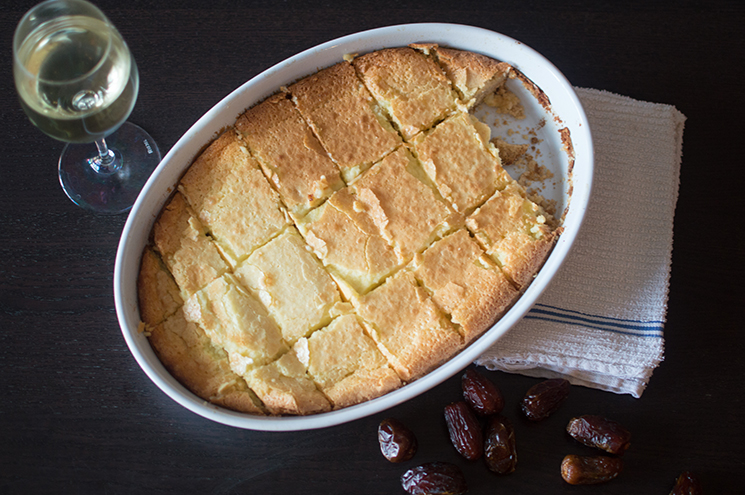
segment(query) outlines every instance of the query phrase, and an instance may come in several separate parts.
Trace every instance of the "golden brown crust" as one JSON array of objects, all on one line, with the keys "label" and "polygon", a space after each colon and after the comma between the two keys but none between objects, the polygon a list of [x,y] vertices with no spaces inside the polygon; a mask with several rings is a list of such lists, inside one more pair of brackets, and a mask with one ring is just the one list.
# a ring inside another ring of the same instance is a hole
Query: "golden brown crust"
[{"label": "golden brown crust", "polygon": [[323,205],[298,222],[298,226],[308,244],[334,275],[340,277],[357,292],[361,294],[390,274],[402,261],[383,237],[364,206],[355,196],[351,188],[345,188],[337,192]]},{"label": "golden brown crust", "polygon": [[260,170],[259,165],[250,155],[232,128],[224,133],[200,155],[181,180],[179,188],[201,221],[210,231],[233,266],[283,229],[288,222],[278,194],[273,190]]},{"label": "golden brown crust", "polygon": [[502,191],[498,191],[466,220],[466,225],[489,255],[498,263],[506,275],[522,290],[530,283],[553,246],[556,236],[547,224],[548,214],[540,207],[527,198],[523,189],[517,183],[513,183]]},{"label": "golden brown crust", "polygon": [[349,181],[398,146],[401,141],[398,135],[384,118],[375,101],[356,75],[353,67],[347,62],[341,62],[310,76],[290,86],[288,90],[301,113],[311,126],[326,150],[342,171],[343,177]]},{"label": "golden brown crust", "polygon": [[282,330],[282,335],[286,342],[291,345],[299,338],[307,336],[314,330],[330,322],[331,318],[330,311],[335,304],[340,301],[340,296],[336,285],[295,229],[289,227],[285,232],[257,250],[235,270],[235,277],[262,302]]},{"label": "golden brown crust", "polygon": [[[544,238],[530,242],[524,242],[522,238],[513,234],[512,239],[508,239],[502,246],[503,250],[511,250],[512,256],[506,265],[511,267],[509,275],[522,292],[531,283],[550,253],[558,237],[555,231],[547,234]],[[514,248],[508,247],[514,238]]]},{"label": "golden brown crust", "polygon": [[511,69],[511,65],[473,52],[435,46],[434,50],[437,60],[459,93],[463,101],[469,109],[479,104],[485,96],[492,93],[506,81]]},{"label": "golden brown crust", "polygon": [[502,167],[496,151],[488,147],[488,136],[482,136],[479,132],[487,132],[476,126],[469,114],[459,113],[442,122],[431,131],[418,137],[416,144],[416,151],[429,177],[436,185],[441,195],[448,200],[456,211],[466,214],[489,198],[495,190],[502,189],[512,180]]},{"label": "golden brown crust", "polygon": [[177,284],[159,257],[151,248],[147,247],[143,253],[138,281],[138,297],[141,320],[147,325],[152,326],[159,324],[171,315],[175,313],[183,303]]},{"label": "golden brown crust", "polygon": [[395,247],[401,258],[407,260],[425,248],[432,242],[457,226],[459,219],[435,193],[432,189],[416,176],[424,176],[420,164],[405,147],[401,147],[377,164],[352,185],[358,199],[365,209],[370,215],[384,238]]},{"label": "golden brown crust", "polygon": [[227,356],[223,350],[213,346],[210,340],[198,326],[185,320],[182,310],[178,311],[162,323],[149,329],[149,341],[162,363],[175,378],[196,395],[216,404],[235,410],[255,414],[264,414],[258,403],[242,378],[231,371]]},{"label": "golden brown crust", "polygon": [[191,391],[214,404],[254,414],[314,414],[352,405],[378,397],[433,370],[483,333],[512,304],[542,265],[561,229],[552,220],[501,167],[499,152],[490,141],[490,128],[464,111],[500,84],[510,67],[479,55],[426,44],[369,53],[317,72],[246,111],[193,162],[153,228],[153,246],[144,250],[138,282],[142,327],[166,368]]},{"label": "golden brown crust", "polygon": [[374,342],[366,333],[355,315],[344,315],[334,320],[328,327],[314,333],[307,339],[303,339],[296,344],[296,348],[300,348],[298,355],[302,353],[307,361],[308,373],[336,408],[347,407],[380,396],[402,385],[398,376],[388,365],[387,361],[377,348]]},{"label": "golden brown crust", "polygon": [[219,253],[217,248],[211,240],[206,236],[204,228],[197,218],[192,215],[181,193],[176,193],[172,199],[163,210],[154,227],[154,243],[163,260],[171,272],[185,299],[227,271],[228,267]]},{"label": "golden brown crust", "polygon": [[490,260],[479,246],[469,235],[467,230],[462,229],[435,243],[416,260],[417,267],[414,273],[432,295],[432,299],[446,312],[451,315],[453,322],[461,326],[466,345],[483,333],[512,303],[518,294],[499,268]]},{"label": "golden brown crust", "polygon": [[456,329],[438,309],[423,289],[417,285],[412,273],[408,271],[399,271],[382,285],[360,298],[356,303],[357,313],[370,324],[370,333],[399,376],[405,381],[410,381],[420,377],[435,368],[463,347],[463,339]]},{"label": "golden brown crust", "polygon": [[373,369],[366,369],[360,370],[329,387],[324,392],[329,399],[333,403],[334,409],[338,409],[361,403],[381,396],[400,387],[402,383],[395,371],[391,367],[386,366]]},{"label": "golden brown crust", "polygon": [[261,400],[269,412],[276,415],[304,415],[324,412],[331,409],[331,405],[328,400],[316,387],[314,383],[308,376],[304,365],[299,361],[295,352],[291,350],[274,362],[251,371],[246,377],[251,388]]},{"label": "golden brown crust", "polygon": [[441,120],[456,109],[456,96],[451,88],[450,83],[436,63],[410,48],[403,47],[375,51],[354,59],[353,64],[361,76],[366,86],[377,100],[388,112],[406,141]]},{"label": "golden brown crust", "polygon": [[248,144],[252,153],[258,160],[266,176],[277,188],[284,202],[295,217],[301,217],[327,197],[344,185],[338,168],[329,157],[310,128],[297,111],[286,93],[280,93],[255,106],[240,116],[236,123],[236,128]]},{"label": "golden brown crust", "polygon": [[184,313],[186,320],[198,324],[205,332],[215,346],[224,349],[228,356],[231,368],[236,373],[242,376],[249,370],[272,361],[288,350],[278,326],[269,316],[265,308],[241,287],[232,275],[227,274],[212,282],[189,298],[184,305]]}]

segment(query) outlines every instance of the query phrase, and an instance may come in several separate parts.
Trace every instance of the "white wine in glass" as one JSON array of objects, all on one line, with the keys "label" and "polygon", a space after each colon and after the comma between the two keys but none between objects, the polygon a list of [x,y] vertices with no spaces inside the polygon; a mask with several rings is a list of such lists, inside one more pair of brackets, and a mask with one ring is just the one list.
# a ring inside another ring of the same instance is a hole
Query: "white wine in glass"
[{"label": "white wine in glass", "polygon": [[160,161],[160,152],[153,139],[138,126],[125,122],[133,108],[138,94],[139,78],[136,64],[125,42],[117,30],[98,8],[83,0],[48,0],[33,8],[22,18],[16,30],[13,45],[15,82],[22,106],[32,123],[49,136],[67,143],[59,160],[59,177],[61,185],[70,199],[80,206],[96,212],[114,214],[128,211],[151,173]]}]

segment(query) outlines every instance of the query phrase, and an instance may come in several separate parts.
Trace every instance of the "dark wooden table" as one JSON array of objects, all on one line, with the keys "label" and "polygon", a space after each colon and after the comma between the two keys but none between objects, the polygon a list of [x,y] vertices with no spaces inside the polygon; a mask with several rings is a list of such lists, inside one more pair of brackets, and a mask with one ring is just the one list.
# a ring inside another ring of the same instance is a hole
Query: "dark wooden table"
[{"label": "dark wooden table", "polygon": [[[166,396],[142,373],[122,338],[114,311],[112,277],[117,244],[126,216],[96,217],[72,205],[59,187],[54,166],[62,146],[30,125],[17,103],[11,73],[11,39],[16,23],[33,2],[6,0],[0,10],[0,236],[0,493],[233,493],[402,494],[398,480],[403,470],[420,462],[446,459],[462,466],[473,493],[520,493],[667,494],[679,472],[687,468],[698,474],[707,494],[741,493],[745,484],[744,329],[739,311],[745,305],[743,167],[743,32],[745,9],[740,2],[463,1],[302,2],[197,0],[99,1],[130,45],[141,71],[141,94],[130,120],[149,130],[164,152],[208,109],[245,81],[278,62],[318,43],[365,29],[409,22],[451,22],[479,26],[515,37],[550,58],[574,85],[608,90],[639,99],[675,105],[687,116],[681,182],[676,218],[665,357],[641,400],[575,386],[562,409],[542,424],[528,424],[518,416],[517,401],[537,379],[500,373],[488,373],[502,387],[517,433],[520,465],[514,474],[500,478],[487,472],[482,463],[460,460],[447,439],[441,409],[459,396],[459,376],[390,411],[347,424],[315,431],[280,433],[246,431],[216,424],[185,410]],[[588,453],[565,435],[562,429],[572,415],[592,412],[612,416],[634,432],[623,475],[606,485],[573,488],[561,480],[558,467],[565,453]],[[416,459],[404,465],[389,464],[379,453],[376,436],[377,423],[390,414],[411,425],[421,441]]]}]

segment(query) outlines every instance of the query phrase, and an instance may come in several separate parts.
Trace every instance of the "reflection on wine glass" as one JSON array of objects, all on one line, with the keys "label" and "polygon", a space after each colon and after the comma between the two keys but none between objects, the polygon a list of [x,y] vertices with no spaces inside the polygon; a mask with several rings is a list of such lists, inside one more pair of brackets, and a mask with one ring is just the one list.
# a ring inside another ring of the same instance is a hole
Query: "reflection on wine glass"
[{"label": "reflection on wine glass", "polygon": [[139,87],[138,69],[125,42],[117,30],[98,8],[83,0],[47,0],[26,13],[17,27],[13,42],[15,84],[24,110],[34,125],[53,138],[67,142],[59,161],[59,177],[61,185],[70,199],[80,206],[96,212],[114,214],[128,211],[151,173],[160,161],[160,151],[152,138],[138,126],[125,122],[134,107]]}]

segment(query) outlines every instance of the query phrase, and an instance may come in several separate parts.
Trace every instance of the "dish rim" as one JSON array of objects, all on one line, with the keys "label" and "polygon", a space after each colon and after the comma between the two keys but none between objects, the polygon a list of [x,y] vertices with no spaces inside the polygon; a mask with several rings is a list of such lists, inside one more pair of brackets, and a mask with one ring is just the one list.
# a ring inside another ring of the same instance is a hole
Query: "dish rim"
[{"label": "dish rim", "polygon": [[[570,83],[550,61],[523,43],[508,36],[479,27],[445,23],[416,23],[389,26],[362,31],[328,41],[303,51],[267,69],[240,86],[216,104],[185,132],[164,157],[140,193],[125,223],[117,250],[114,273],[114,294],[117,317],[124,338],[137,363],[156,386],[181,406],[207,419],[230,426],[260,431],[292,431],[323,428],[349,422],[392,408],[433,388],[465,368],[517,323],[531,308],[556,274],[570,250],[584,219],[592,184],[594,159],[591,132],[584,110]],[[418,42],[432,42],[478,52],[512,64],[545,91],[547,84],[563,91],[559,100],[555,98],[557,93],[546,91],[551,97],[553,114],[565,116],[573,110],[572,121],[561,120],[570,130],[575,157],[572,173],[572,190],[566,209],[562,234],[532,283],[502,318],[466,348],[426,375],[392,392],[363,403],[329,412],[305,416],[255,416],[218,407],[196,396],[177,381],[158,360],[147,339],[138,329],[140,323],[136,285],[141,255],[153,224],[165,201],[173,193],[176,182],[201,150],[251,104],[257,103],[294,79],[284,74],[295,74],[295,80],[339,61],[345,54],[406,45]],[[468,48],[480,40],[488,41],[489,51]],[[545,69],[535,73],[525,67],[528,61]],[[520,53],[523,58],[516,62],[503,55]],[[299,73],[299,68],[315,65],[315,70]],[[248,93],[253,101],[248,105],[240,105],[248,99]],[[563,114],[556,111],[557,102],[563,110]],[[282,76],[283,81],[269,89]],[[502,55],[494,55],[495,51],[503,50]]]}]

